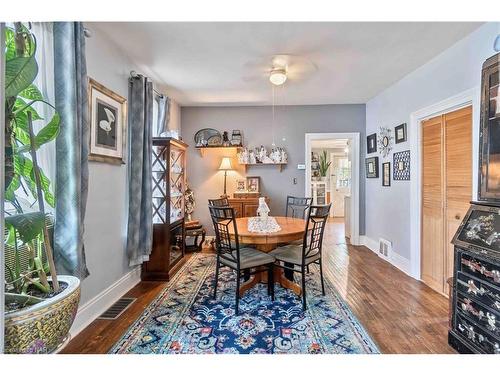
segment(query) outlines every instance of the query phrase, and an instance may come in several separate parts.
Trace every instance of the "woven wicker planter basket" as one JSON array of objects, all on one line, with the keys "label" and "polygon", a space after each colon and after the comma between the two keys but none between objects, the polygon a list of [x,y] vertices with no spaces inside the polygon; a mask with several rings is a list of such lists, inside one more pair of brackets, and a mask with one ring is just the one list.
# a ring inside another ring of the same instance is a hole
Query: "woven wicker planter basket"
[{"label": "woven wicker planter basket", "polygon": [[21,310],[6,314],[5,317],[5,353],[50,353],[54,351],[64,342],[67,337],[76,315],[80,298],[80,280],[74,276],[58,276],[58,281],[68,284],[67,288],[62,292],[52,298],[45,301]]}]

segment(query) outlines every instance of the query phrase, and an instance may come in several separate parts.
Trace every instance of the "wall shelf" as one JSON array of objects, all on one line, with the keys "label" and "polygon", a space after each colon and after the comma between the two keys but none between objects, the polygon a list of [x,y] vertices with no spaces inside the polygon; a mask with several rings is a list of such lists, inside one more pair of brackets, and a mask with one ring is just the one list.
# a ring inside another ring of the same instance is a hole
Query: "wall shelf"
[{"label": "wall shelf", "polygon": [[239,163],[239,165],[241,165],[245,167],[245,172],[247,171],[248,167],[259,166],[277,166],[280,172],[282,172],[283,166],[285,166],[288,164],[286,163],[255,163],[249,164],[251,163],[243,164]]},{"label": "wall shelf", "polygon": [[199,154],[203,157],[206,151],[209,150],[218,150],[222,149],[233,150],[237,150],[243,147],[241,146],[204,146],[202,147],[194,147],[201,153]]}]

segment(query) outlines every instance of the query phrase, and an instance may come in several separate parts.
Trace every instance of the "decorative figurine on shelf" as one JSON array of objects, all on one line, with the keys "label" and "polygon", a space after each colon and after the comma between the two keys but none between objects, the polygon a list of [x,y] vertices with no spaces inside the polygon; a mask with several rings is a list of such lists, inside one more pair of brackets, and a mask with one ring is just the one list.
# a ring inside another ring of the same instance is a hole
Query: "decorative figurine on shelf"
[{"label": "decorative figurine on shelf", "polygon": [[254,149],[249,149],[246,147],[242,148],[238,153],[238,163],[241,164],[282,164],[286,164],[288,156],[285,150],[281,147],[273,148],[269,154],[264,146],[261,146]]},{"label": "decorative figurine on shelf", "polygon": [[255,153],[252,149],[251,151],[250,149],[249,154],[248,164],[256,164],[257,162]]},{"label": "decorative figurine on shelf", "polygon": [[267,152],[264,146],[262,145],[261,145],[257,152],[257,162],[259,163],[263,163],[266,156],[267,156]]},{"label": "decorative figurine on shelf", "polygon": [[233,130],[232,132],[231,145],[236,146],[241,146],[243,145],[241,131],[239,130]]},{"label": "decorative figurine on shelf", "polygon": [[188,221],[192,221],[192,219],[191,215],[193,212],[196,205],[195,196],[194,198],[194,193],[190,188],[188,184],[184,195],[185,201],[185,212],[186,220]]},{"label": "decorative figurine on shelf", "polygon": [[265,200],[265,197],[260,197],[259,200],[259,205],[257,211],[258,216],[262,219],[265,220],[267,220],[270,210]]},{"label": "decorative figurine on shelf", "polygon": [[226,147],[230,146],[229,137],[228,138],[228,133],[229,132],[225,131],[223,133],[223,140],[222,144],[225,148]]},{"label": "decorative figurine on shelf", "polygon": [[245,146],[238,154],[238,163],[241,164],[248,164],[249,162],[249,152],[247,148]]}]

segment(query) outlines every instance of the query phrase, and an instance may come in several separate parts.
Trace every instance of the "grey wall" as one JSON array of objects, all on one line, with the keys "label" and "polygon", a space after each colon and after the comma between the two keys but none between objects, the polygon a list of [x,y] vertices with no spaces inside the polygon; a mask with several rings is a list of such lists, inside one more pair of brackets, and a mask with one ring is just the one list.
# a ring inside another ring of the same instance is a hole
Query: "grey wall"
[{"label": "grey wall", "polygon": [[[128,264],[128,258],[125,251],[126,245],[127,219],[127,165],[118,166],[104,163],[89,162],[89,191],[85,224],[85,231],[84,240],[86,252],[87,264],[91,275],[83,281],[81,303],[84,304],[114,283],[131,270]],[[86,40],[87,68],[89,76],[120,95],[128,99],[128,80],[131,69],[141,73],[141,69],[132,63],[125,52],[120,49],[112,42],[97,28],[92,28],[93,36]],[[180,130],[180,107],[173,100],[171,110],[171,121],[168,128]],[[166,92],[161,88],[157,88],[161,91]]]},{"label": "grey wall", "polygon": [[[361,139],[365,139],[365,104],[355,105],[286,106],[277,108],[274,129],[276,144],[285,147],[289,155],[288,165],[280,173],[276,166],[268,165],[248,168],[247,176],[261,176],[261,192],[271,198],[270,210],[273,215],[284,214],[286,195],[304,196],[305,187],[305,170],[297,170],[297,164],[305,164],[305,133],[334,132],[359,132]],[[243,132],[244,144],[253,147],[263,145],[269,148],[272,142],[272,118],[271,107],[181,107],[182,139],[189,144],[187,173],[189,183],[195,193],[197,204],[194,215],[207,226],[210,222],[207,206],[207,199],[216,198],[222,193],[223,183],[223,172],[217,170],[222,155],[233,156],[226,150],[221,151],[207,150],[203,159],[198,151],[194,149],[194,133],[203,128],[210,127],[222,131],[227,130],[230,134],[232,129],[239,129]],[[228,193],[235,191],[235,180],[245,176],[244,168],[238,167],[236,158],[233,164],[239,169],[228,174]],[[360,233],[364,233],[364,209],[365,179],[361,177],[360,196]],[[364,160],[364,147],[361,147],[361,160]],[[364,175],[364,163],[361,163],[362,168],[359,174]],[[292,183],[295,177],[298,184]]]},{"label": "grey wall", "polygon": [[[486,58],[494,54],[493,45],[495,38],[500,32],[500,23],[487,23],[430,61],[372,99],[366,104],[366,118],[367,134],[377,132],[380,126],[392,127],[405,122],[409,125],[411,113],[473,88],[480,86],[482,64]],[[393,242],[393,250],[404,258],[410,259],[410,185],[410,181],[391,181],[391,187],[382,187],[380,179],[366,179],[366,235],[377,242],[380,236]],[[393,152],[410,149],[409,141],[416,129],[408,128],[408,141],[395,145]],[[477,151],[478,140],[476,128],[474,134],[474,147]],[[479,112],[476,112],[474,122],[478,124]],[[389,157],[380,161],[392,161],[392,153]],[[382,212],[385,219],[379,220]]]},{"label": "grey wall", "polygon": [[[90,273],[89,277],[83,281],[81,303],[83,304],[101,292],[130,271],[127,257],[125,253],[127,217],[127,166],[93,162],[89,162],[89,192],[86,212],[84,241],[86,252],[87,265]],[[93,37],[86,39],[87,68],[89,76],[127,99],[128,93],[128,78],[131,69],[139,71],[123,53],[119,50],[98,30],[93,30]]]}]

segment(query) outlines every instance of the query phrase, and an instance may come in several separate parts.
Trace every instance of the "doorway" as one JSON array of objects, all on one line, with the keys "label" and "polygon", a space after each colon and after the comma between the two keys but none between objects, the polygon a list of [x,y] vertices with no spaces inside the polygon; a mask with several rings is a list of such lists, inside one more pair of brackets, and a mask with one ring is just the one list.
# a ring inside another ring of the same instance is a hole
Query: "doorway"
[{"label": "doorway", "polygon": [[313,204],[332,204],[329,221],[336,224],[337,232],[340,228],[351,244],[359,246],[359,133],[306,133],[305,138],[306,145],[305,186],[305,196],[313,198]]},{"label": "doorway", "polygon": [[447,295],[448,291],[446,280],[453,275],[453,246],[450,242],[468,209],[469,203],[472,198],[472,105],[436,116],[421,122],[421,128],[422,140],[421,144],[422,160],[421,243],[421,280],[437,292]]}]

